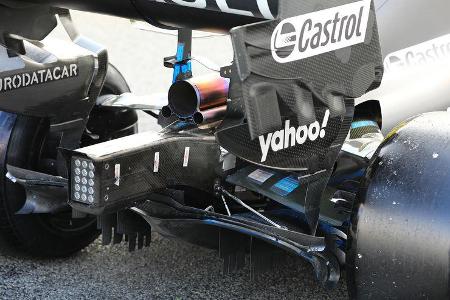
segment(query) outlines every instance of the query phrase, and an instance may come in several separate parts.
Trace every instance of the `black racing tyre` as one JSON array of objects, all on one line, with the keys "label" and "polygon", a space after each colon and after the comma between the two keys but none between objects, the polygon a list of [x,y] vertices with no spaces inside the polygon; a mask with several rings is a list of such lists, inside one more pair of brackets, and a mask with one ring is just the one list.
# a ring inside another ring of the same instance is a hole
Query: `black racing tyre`
[{"label": "black racing tyre", "polygon": [[[79,219],[73,219],[71,210],[57,214],[43,214],[21,215],[14,214],[23,206],[25,199],[25,194],[22,187],[11,182],[3,176],[0,180],[0,250],[5,250],[29,254],[36,257],[65,257],[82,250],[98,237],[99,233],[96,227],[96,218],[91,216]],[[45,120],[31,117],[17,116],[16,121],[9,140],[6,159],[7,164],[27,169],[42,171],[40,162],[44,148],[48,147],[48,125]],[[94,108],[91,114],[86,132],[90,133],[82,137],[81,145],[84,146],[135,133],[137,129],[137,115],[135,111]],[[110,66],[103,93],[113,93],[117,94],[129,92],[128,86],[116,68]]]},{"label": "black racing tyre", "polygon": [[346,266],[348,289],[351,299],[450,299],[450,128],[450,112],[435,112],[421,115],[401,123],[388,137],[379,148],[367,171],[356,200],[351,221],[346,259]]}]

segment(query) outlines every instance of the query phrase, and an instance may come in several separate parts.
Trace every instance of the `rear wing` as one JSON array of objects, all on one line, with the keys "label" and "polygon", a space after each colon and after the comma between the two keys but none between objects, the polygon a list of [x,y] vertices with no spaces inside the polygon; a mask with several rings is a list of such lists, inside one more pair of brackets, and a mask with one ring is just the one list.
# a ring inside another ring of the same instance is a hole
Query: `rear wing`
[{"label": "rear wing", "polygon": [[383,65],[374,6],[372,0],[340,0],[336,1],[314,0],[293,1],[289,0],[280,0],[277,19],[234,28],[231,33],[234,50],[234,64],[221,73],[230,74],[230,100],[227,117],[215,135],[221,146],[241,159],[265,168],[297,172],[299,181],[306,191],[304,202],[307,221],[313,235],[317,228],[322,197],[340,151],[348,134],[354,116],[354,99],[379,86],[383,75]]},{"label": "rear wing", "polygon": [[230,68],[231,78],[230,106],[228,116],[217,134],[220,145],[240,157],[256,164],[279,169],[302,170],[314,173],[326,169],[333,163],[348,132],[353,115],[353,99],[361,96],[381,83],[383,67],[374,8],[371,0],[354,1],[350,0],[330,1],[294,1],[284,0],[279,3],[279,15],[277,19],[235,28],[231,32],[234,49],[235,64]]}]

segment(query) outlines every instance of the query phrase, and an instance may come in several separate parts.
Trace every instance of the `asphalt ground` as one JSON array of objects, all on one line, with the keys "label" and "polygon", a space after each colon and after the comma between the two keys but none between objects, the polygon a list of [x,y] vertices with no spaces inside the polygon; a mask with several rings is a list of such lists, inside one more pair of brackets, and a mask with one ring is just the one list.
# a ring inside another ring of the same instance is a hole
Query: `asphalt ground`
[{"label": "asphalt ground", "polygon": [[[328,291],[319,286],[314,277],[312,269],[309,265],[297,258],[287,257],[283,263],[254,281],[250,280],[249,267],[233,275],[222,275],[222,263],[216,251],[204,249],[178,241],[169,240],[155,234],[151,246],[140,251],[129,253],[125,245],[101,247],[99,240],[78,254],[69,258],[52,260],[38,260],[28,257],[19,257],[12,253],[0,254],[0,298],[5,299],[344,299],[348,297],[344,278],[335,290]],[[176,36],[147,32],[133,28],[128,21],[114,18],[83,13],[74,13],[74,19],[82,33],[103,44],[109,49],[110,60],[120,69],[130,84],[133,91],[140,95],[162,92],[171,84],[171,72],[162,66],[163,57],[173,55],[176,48]],[[230,62],[232,57],[231,44],[227,36],[216,36],[194,40],[193,56],[206,56],[219,65],[224,65]],[[150,130],[156,128],[152,120],[143,118],[140,130]],[[208,73],[207,69],[194,63],[194,73]],[[53,36],[64,37],[63,32],[59,29]]]}]

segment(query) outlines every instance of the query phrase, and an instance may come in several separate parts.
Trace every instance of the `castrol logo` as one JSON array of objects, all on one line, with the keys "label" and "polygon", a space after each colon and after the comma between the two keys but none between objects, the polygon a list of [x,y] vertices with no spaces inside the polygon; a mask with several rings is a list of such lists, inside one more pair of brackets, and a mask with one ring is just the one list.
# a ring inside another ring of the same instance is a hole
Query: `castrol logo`
[{"label": "castrol logo", "polygon": [[318,11],[290,18],[284,20],[277,26],[272,35],[271,43],[272,57],[279,63],[287,63],[300,60],[343,48],[365,42],[366,34],[370,12],[371,0],[363,0],[348,4]]},{"label": "castrol logo", "polygon": [[393,71],[422,66],[446,63],[450,62],[450,34],[442,36],[395,52],[394,52],[386,56],[384,63],[386,71]]}]

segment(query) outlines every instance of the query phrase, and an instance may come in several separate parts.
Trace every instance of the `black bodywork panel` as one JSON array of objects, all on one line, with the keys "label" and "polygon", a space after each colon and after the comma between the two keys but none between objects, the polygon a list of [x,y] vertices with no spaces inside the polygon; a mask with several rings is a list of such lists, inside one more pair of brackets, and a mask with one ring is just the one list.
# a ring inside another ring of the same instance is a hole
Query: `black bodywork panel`
[{"label": "black bodywork panel", "polygon": [[[22,8],[12,8],[2,7],[0,11],[3,16],[0,20],[0,45],[0,100],[0,109],[12,113],[49,119],[51,124],[65,123],[79,119],[84,120],[89,114],[102,87],[106,74],[107,56],[100,46],[79,35],[71,22],[70,16],[67,11],[55,9],[43,6],[33,6]],[[57,13],[60,18],[73,43],[54,40],[50,41],[42,41],[57,25]]]},{"label": "black bodywork panel", "polygon": [[71,43],[61,41],[50,43],[41,42],[57,25],[56,9],[44,6],[33,6],[22,8],[13,8],[1,7],[0,12],[0,62],[0,109],[9,112],[24,115],[50,119],[52,123],[66,122],[86,117],[92,108],[92,99],[89,99],[89,92],[95,75],[97,60],[95,54]]},{"label": "black bodywork panel", "polygon": [[[45,6],[33,6],[29,5],[19,6],[9,5],[13,7],[1,7],[1,13],[5,18],[0,19],[0,86],[0,110],[11,113],[40,118],[47,120],[49,125],[49,131],[55,139],[58,146],[73,149],[79,147],[79,142],[86,126],[89,115],[103,86],[106,76],[108,64],[108,58],[106,50],[100,45],[84,37],[78,33],[72,22],[70,14],[67,10],[50,8]],[[73,42],[67,42],[56,40],[43,40],[56,26],[56,15],[58,15],[62,25]],[[63,161],[58,157],[57,168],[60,175],[65,176],[66,170]]]},{"label": "black bodywork panel", "polygon": [[[59,59],[48,52],[31,44],[26,43],[26,51],[32,55],[27,56],[7,57],[4,51],[0,64],[0,110],[25,115],[51,119],[55,123],[73,120],[79,118],[85,118],[90,111],[93,105],[88,96],[88,91],[93,79],[95,67],[95,56],[86,53],[77,57]],[[35,60],[38,54],[46,58],[53,56],[52,62]],[[61,43],[60,47],[67,47],[67,44]]]},{"label": "black bodywork panel", "polygon": [[[9,35],[13,34],[31,40],[41,40],[47,36],[57,25],[57,21],[54,9],[48,6],[25,5],[25,7],[13,8],[1,7],[0,12],[0,26],[2,34],[0,36],[0,44],[5,45],[9,42]],[[0,0],[0,5],[3,3]]]},{"label": "black bodywork panel", "polygon": [[12,2],[21,4],[26,3],[34,3],[50,5],[51,6],[113,15],[133,19],[138,19],[146,21],[153,25],[165,28],[188,28],[209,31],[216,31],[227,32],[232,28],[241,25],[249,24],[274,18],[278,15],[277,8],[279,0],[228,0],[224,1],[208,0],[187,1],[159,0],[99,0],[95,1],[87,0],[33,0],[21,1],[17,0]]}]

